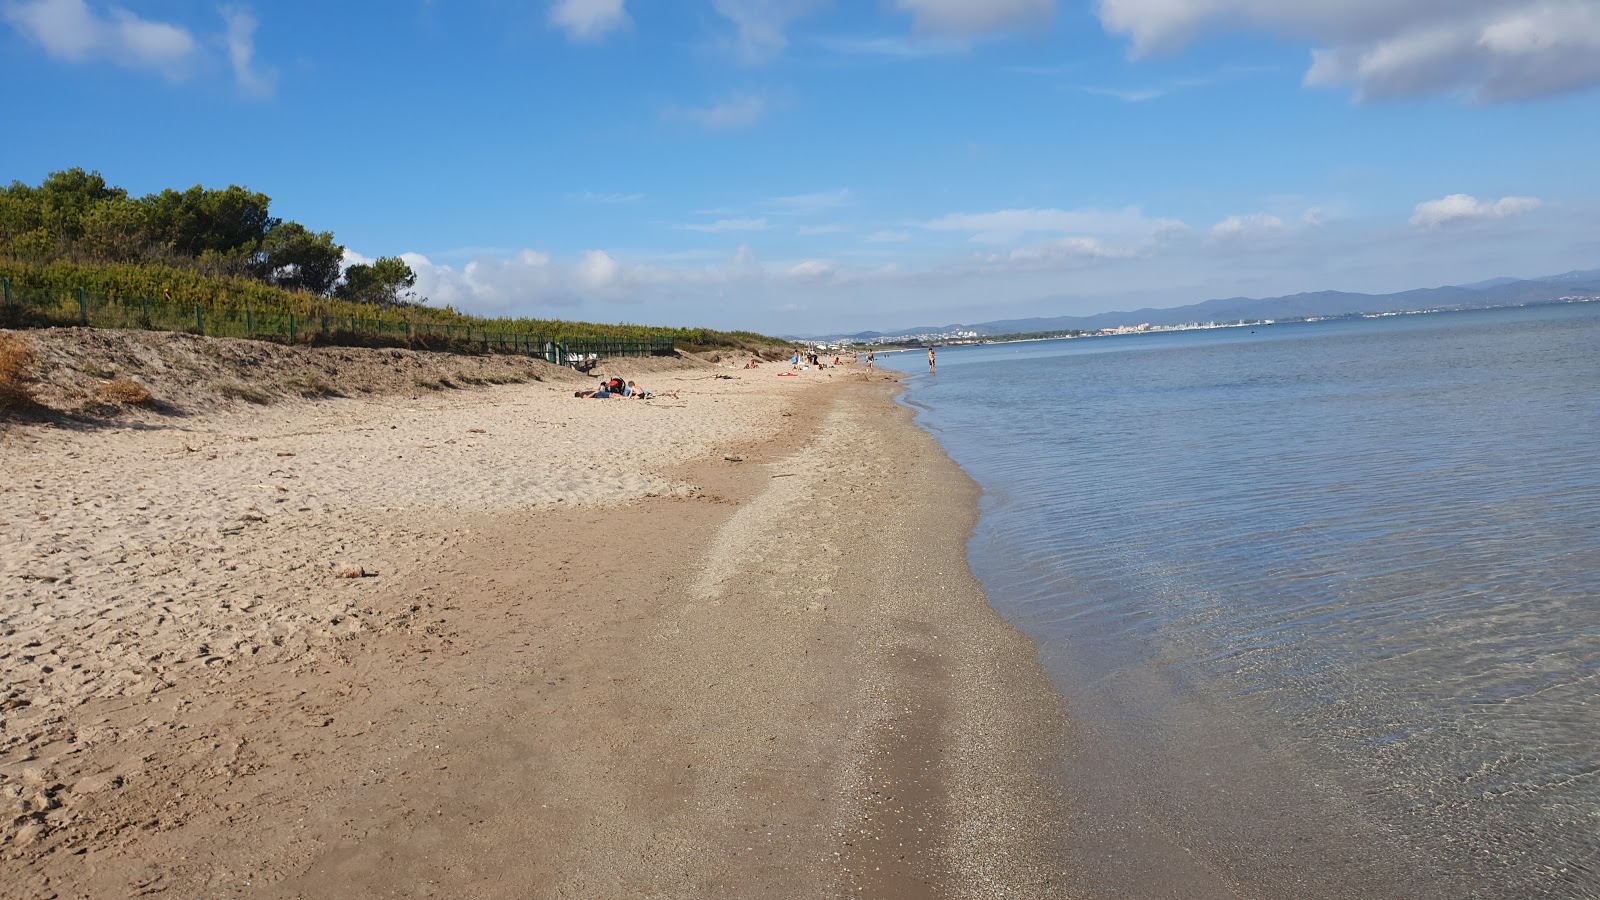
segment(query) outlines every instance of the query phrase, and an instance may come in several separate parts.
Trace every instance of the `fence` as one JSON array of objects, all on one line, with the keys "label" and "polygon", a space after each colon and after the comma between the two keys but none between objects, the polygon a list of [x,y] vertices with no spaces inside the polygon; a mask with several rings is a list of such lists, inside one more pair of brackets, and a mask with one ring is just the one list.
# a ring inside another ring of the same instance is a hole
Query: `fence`
[{"label": "fence", "polygon": [[597,338],[493,332],[472,326],[415,322],[401,314],[369,318],[245,310],[221,310],[202,304],[186,304],[146,298],[90,297],[83,287],[69,293],[15,290],[9,277],[0,279],[0,326],[31,327],[71,325],[180,332],[215,337],[231,337],[291,343],[402,347],[455,353],[503,353],[530,356],[563,366],[601,356],[654,356],[674,354],[673,338]]}]

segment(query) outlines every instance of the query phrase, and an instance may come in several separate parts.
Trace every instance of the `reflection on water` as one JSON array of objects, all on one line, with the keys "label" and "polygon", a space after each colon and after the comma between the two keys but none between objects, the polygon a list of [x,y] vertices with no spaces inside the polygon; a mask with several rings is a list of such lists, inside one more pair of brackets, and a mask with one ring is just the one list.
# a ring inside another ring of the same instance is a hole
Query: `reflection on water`
[{"label": "reflection on water", "polygon": [[[972,544],[973,564],[996,607],[1034,635],[1085,736],[1080,762],[1123,791],[1099,799],[1139,807],[1080,824],[1088,834],[1124,815],[1191,849],[1230,891],[1272,891],[1298,884],[1303,896],[1408,895],[1431,885],[1454,897],[1600,897],[1600,414],[1600,306],[1565,306],[946,350],[937,377],[917,379],[910,397],[926,409],[919,418],[987,491],[986,510]],[[1286,872],[1309,853],[1318,873]]]}]

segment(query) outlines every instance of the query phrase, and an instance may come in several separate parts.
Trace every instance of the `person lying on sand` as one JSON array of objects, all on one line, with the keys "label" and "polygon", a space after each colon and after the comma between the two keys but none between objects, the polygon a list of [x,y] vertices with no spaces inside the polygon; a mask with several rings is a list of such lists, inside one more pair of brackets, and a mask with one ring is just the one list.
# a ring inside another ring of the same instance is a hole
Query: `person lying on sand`
[{"label": "person lying on sand", "polygon": [[582,390],[575,392],[574,396],[581,398],[608,399],[614,396],[621,396],[625,386],[621,379],[613,378],[602,382],[597,388],[590,390]]},{"label": "person lying on sand", "polygon": [[652,396],[651,392],[640,388],[634,382],[615,377],[603,382],[597,389],[575,391],[574,398],[608,399],[612,398],[633,399],[647,399]]}]

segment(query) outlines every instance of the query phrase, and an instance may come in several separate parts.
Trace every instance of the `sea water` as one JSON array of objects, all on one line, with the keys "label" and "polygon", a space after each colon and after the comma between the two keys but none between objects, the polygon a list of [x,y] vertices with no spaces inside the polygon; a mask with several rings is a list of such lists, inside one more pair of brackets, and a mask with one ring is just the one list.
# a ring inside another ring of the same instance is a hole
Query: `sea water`
[{"label": "sea water", "polygon": [[924,353],[880,358],[915,374],[905,402],[986,493],[969,555],[993,606],[1034,638],[1073,720],[1062,772],[1075,820],[1061,824],[1065,889],[1091,896],[1436,897],[1600,897],[1600,302],[940,349],[937,375],[925,375]]}]

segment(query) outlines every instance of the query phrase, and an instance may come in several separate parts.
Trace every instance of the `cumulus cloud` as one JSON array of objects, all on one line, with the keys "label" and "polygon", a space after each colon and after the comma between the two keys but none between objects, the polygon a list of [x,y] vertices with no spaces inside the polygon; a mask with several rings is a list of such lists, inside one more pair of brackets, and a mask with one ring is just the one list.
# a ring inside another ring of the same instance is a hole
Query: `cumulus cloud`
[{"label": "cumulus cloud", "polygon": [[621,273],[621,265],[607,252],[600,250],[591,250],[583,253],[576,269],[579,284],[591,291],[606,291],[616,284]]},{"label": "cumulus cloud", "polygon": [[1137,207],[1128,207],[1121,210],[1010,209],[983,213],[960,213],[925,222],[923,228],[935,231],[970,232],[972,241],[984,243],[1006,243],[1028,234],[1051,233],[1147,239],[1188,228],[1180,220],[1146,218]]},{"label": "cumulus cloud", "polygon": [[478,258],[459,268],[437,263],[422,254],[408,253],[400,255],[417,276],[416,292],[437,305],[449,305],[461,310],[492,315],[504,314],[514,307],[525,308],[575,305],[577,298],[564,282],[548,254],[525,250],[509,259]]},{"label": "cumulus cloud", "polygon": [[51,57],[70,62],[108,61],[128,68],[156,71],[174,81],[187,76],[199,52],[199,45],[190,30],[174,24],[144,19],[128,11],[116,8],[102,14],[89,7],[85,0],[33,0],[7,5],[3,17],[18,31],[44,48]]},{"label": "cumulus cloud", "polygon": [[1033,26],[1047,25],[1054,17],[1056,0],[895,0],[896,7],[913,15],[917,30],[969,37],[999,31],[1011,31]]},{"label": "cumulus cloud", "polygon": [[565,31],[570,39],[581,41],[593,41],[601,39],[607,34],[628,25],[630,20],[625,8],[624,0],[560,0],[550,8],[549,19],[552,25]]},{"label": "cumulus cloud", "polygon": [[1453,194],[1442,198],[1418,204],[1409,222],[1414,228],[1433,229],[1471,222],[1506,218],[1527,213],[1537,209],[1541,204],[1540,199],[1529,197],[1506,197],[1494,202],[1483,202],[1468,194]]},{"label": "cumulus cloud", "polygon": [[1301,0],[1292,4],[1273,0],[1101,0],[1099,13],[1106,30],[1130,37],[1136,55],[1176,50],[1209,32],[1241,27],[1319,43],[1304,81],[1311,86],[1350,84],[1360,100],[1377,100],[1444,92],[1465,94],[1483,102],[1515,101],[1588,88],[1600,83],[1600,5],[1590,0]]},{"label": "cumulus cloud", "polygon": [[748,127],[756,123],[766,111],[766,102],[764,98],[752,95],[741,95],[707,107],[672,108],[667,111],[668,118],[690,121],[711,129],[724,130]]},{"label": "cumulus cloud", "polygon": [[[416,292],[435,306],[449,305],[461,311],[485,315],[540,315],[559,309],[561,315],[572,315],[572,308],[595,304],[642,303],[674,291],[715,292],[735,285],[747,286],[768,281],[768,270],[747,245],[728,256],[696,263],[676,260],[666,264],[620,259],[604,249],[587,250],[573,258],[560,258],[531,249],[513,253],[482,253],[461,267],[439,263],[420,253],[400,254],[417,276]],[[816,280],[832,277],[832,267],[809,260],[796,265],[772,270],[784,280]],[[345,263],[370,260],[347,250]]]},{"label": "cumulus cloud", "polygon": [[220,9],[227,26],[226,40],[231,64],[240,90],[246,94],[259,97],[271,96],[274,92],[276,76],[275,72],[258,70],[255,65],[254,35],[259,23],[248,8],[228,6]]}]

